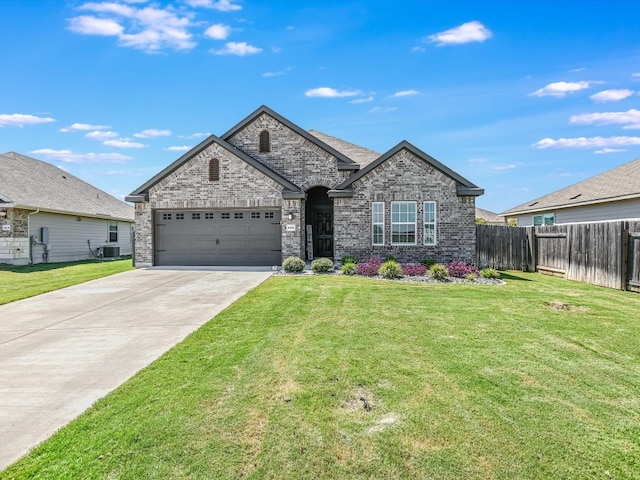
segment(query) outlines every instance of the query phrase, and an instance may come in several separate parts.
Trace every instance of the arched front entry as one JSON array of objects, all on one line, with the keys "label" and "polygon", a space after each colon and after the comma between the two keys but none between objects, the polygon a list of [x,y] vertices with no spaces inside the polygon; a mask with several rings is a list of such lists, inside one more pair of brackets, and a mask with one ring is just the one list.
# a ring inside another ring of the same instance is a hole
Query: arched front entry
[{"label": "arched front entry", "polygon": [[[305,214],[307,229],[307,258],[317,258],[324,257],[333,258],[333,201],[328,197],[327,193],[329,189],[324,187],[315,187],[307,191],[306,208]],[[311,235],[312,241],[309,241],[309,230],[311,230]],[[312,248],[312,252],[308,251]]]}]

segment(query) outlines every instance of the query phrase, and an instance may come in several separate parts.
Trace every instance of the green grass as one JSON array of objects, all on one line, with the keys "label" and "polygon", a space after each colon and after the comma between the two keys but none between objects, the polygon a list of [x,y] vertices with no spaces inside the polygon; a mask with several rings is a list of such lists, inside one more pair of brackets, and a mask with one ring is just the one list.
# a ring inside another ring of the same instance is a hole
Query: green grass
[{"label": "green grass", "polygon": [[18,266],[0,265],[0,305],[41,294],[47,292],[132,269],[131,259],[112,261],[93,261],[62,263],[40,264],[25,266]]},{"label": "green grass", "polygon": [[0,478],[149,479],[183,478],[372,479],[573,479],[640,478],[640,296],[535,274],[510,273],[505,286],[400,283],[340,276],[274,277],[258,287],[3,473]]}]

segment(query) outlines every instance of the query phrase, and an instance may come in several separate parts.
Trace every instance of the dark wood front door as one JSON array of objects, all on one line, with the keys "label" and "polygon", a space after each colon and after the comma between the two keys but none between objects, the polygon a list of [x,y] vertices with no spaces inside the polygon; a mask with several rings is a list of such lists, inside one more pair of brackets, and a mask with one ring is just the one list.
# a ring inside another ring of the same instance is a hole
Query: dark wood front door
[{"label": "dark wood front door", "polygon": [[310,219],[310,224],[312,227],[313,249],[313,258],[326,257],[333,258],[333,209],[332,205],[320,204],[315,205],[311,205],[309,209]]}]

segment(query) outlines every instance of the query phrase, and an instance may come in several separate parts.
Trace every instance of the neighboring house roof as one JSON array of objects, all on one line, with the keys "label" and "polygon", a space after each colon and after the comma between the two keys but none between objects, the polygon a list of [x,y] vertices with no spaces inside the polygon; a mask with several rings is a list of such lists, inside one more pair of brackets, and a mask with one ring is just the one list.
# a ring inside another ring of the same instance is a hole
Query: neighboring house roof
[{"label": "neighboring house roof", "polygon": [[167,167],[141,186],[125,198],[128,201],[146,201],[149,189],[171,173],[200,153],[214,143],[219,145],[278,183],[287,191],[294,192],[302,194],[300,188],[272,169],[220,138],[214,135],[210,135],[209,137],[183,155]]},{"label": "neighboring house roof", "polygon": [[53,165],[18,153],[11,152],[0,154],[0,207],[9,208],[18,208],[101,218],[110,218],[127,221],[134,221],[134,210],[131,206]]},{"label": "neighboring house roof", "polygon": [[505,211],[500,214],[505,216],[521,214],[600,203],[630,199],[640,198],[640,158],[554,192]]},{"label": "neighboring house roof", "polygon": [[475,214],[476,218],[481,218],[485,220],[490,224],[505,224],[505,218],[493,212],[476,207],[476,212]]},{"label": "neighboring house roof", "polygon": [[357,170],[359,167],[357,163],[332,146],[306,131],[268,107],[264,104],[220,137],[223,139],[228,140],[239,131],[241,130],[259,116],[263,114],[267,114],[279,122],[283,124],[307,140],[334,156],[338,159],[338,170]]},{"label": "neighboring house roof", "polygon": [[356,181],[404,149],[406,149],[416,156],[420,158],[433,167],[449,177],[456,181],[458,194],[461,195],[475,196],[482,195],[485,191],[447,167],[407,141],[403,141],[394,147],[374,161],[370,163],[365,167],[349,177],[349,178],[335,188],[334,192],[341,190],[348,190],[351,185]]},{"label": "neighboring house roof", "polygon": [[312,129],[308,132],[323,142],[332,147],[357,163],[363,168],[380,157],[381,154],[363,147]]}]

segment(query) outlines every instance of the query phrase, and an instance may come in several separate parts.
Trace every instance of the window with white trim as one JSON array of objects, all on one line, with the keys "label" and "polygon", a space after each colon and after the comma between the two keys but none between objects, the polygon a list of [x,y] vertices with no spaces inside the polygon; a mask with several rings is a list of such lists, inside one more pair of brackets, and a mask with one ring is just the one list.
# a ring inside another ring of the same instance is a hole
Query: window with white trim
[{"label": "window with white trim", "polygon": [[399,202],[391,202],[391,245],[416,245],[416,219],[417,203],[409,201],[403,201]]},{"label": "window with white trim", "polygon": [[534,215],[533,218],[533,225],[536,226],[547,226],[554,225],[555,223],[555,214],[551,213],[552,214]]},{"label": "window with white trim", "polygon": [[424,235],[423,240],[424,245],[436,245],[436,201],[425,201],[423,204]]},{"label": "window with white trim", "polygon": [[372,245],[384,245],[384,202],[372,202]]},{"label": "window with white trim", "polygon": [[118,241],[118,222],[112,222],[114,221],[110,222],[109,223],[109,243],[117,243]]}]

